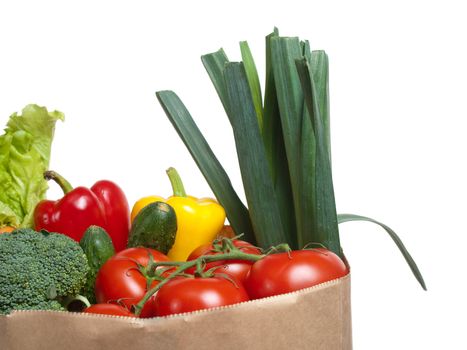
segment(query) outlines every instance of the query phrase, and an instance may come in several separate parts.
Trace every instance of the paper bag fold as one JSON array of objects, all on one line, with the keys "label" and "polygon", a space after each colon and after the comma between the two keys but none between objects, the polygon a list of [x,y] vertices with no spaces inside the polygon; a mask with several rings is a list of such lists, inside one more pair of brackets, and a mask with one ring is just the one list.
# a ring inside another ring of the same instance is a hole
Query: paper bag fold
[{"label": "paper bag fold", "polygon": [[109,350],[152,349],[188,350],[193,349],[242,349],[282,349],[352,350],[350,292],[350,274],[342,278],[300,291],[274,297],[247,302],[227,307],[168,317],[148,319],[137,319],[65,312],[35,311],[14,312],[10,315],[0,317],[0,350],[19,350],[42,349],[54,350],[97,349]]}]

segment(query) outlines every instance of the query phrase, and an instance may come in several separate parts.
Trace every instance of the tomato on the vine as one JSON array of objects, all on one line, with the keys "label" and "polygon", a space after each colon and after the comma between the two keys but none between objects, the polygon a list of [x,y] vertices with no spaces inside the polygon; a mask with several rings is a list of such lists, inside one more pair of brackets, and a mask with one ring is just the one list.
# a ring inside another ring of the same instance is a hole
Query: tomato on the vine
[{"label": "tomato on the vine", "polygon": [[176,277],[168,282],[157,292],[154,303],[156,316],[163,316],[188,312],[215,307],[229,305],[249,300],[248,295],[244,288],[241,284],[236,284],[235,282],[224,277],[214,275],[213,277]]},{"label": "tomato on the vine", "polygon": [[[99,303],[117,302],[125,306],[129,310],[141,300],[147,291],[147,279],[139,269],[138,264],[146,267],[150,260],[151,254],[154,262],[169,261],[168,257],[160,252],[149,248],[129,248],[118,253],[107,261],[101,268],[97,275],[95,287],[96,298]],[[141,313],[140,317],[150,317],[154,316],[153,309],[154,296],[145,305]],[[150,287],[157,285],[160,281],[153,281]]]},{"label": "tomato on the vine", "polygon": [[323,248],[308,250],[300,250],[282,253],[268,255],[262,259],[254,263],[244,283],[246,289],[251,299],[257,299],[290,292],[309,287],[347,275],[349,271],[347,267],[341,259],[335,254]]},{"label": "tomato on the vine", "polygon": [[86,313],[101,314],[108,315],[123,316],[132,317],[136,317],[136,316],[124,307],[120,306],[121,305],[107,303],[104,303],[100,304],[96,304],[92,305],[84,310],[83,312]]},{"label": "tomato on the vine", "polygon": [[[222,260],[224,261],[211,262],[206,264],[205,271],[218,266],[214,271],[219,274],[223,273],[227,274],[235,278],[238,282],[243,283],[253,263],[252,261],[242,260]],[[217,255],[223,253],[214,250],[213,244],[205,244],[195,249],[190,255],[187,260],[194,260],[204,255]],[[246,241],[238,240],[233,240],[232,242],[235,247],[240,249],[243,252],[248,254],[261,255],[261,251],[256,247]],[[194,273],[195,267],[187,270],[188,273]]]}]

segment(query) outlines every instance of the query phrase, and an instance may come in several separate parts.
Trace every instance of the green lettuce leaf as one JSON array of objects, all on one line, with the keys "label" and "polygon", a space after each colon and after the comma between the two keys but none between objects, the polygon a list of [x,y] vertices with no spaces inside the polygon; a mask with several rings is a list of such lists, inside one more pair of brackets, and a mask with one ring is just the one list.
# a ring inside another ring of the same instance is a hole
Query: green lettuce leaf
[{"label": "green lettuce leaf", "polygon": [[48,169],[56,120],[64,120],[64,114],[58,111],[48,112],[46,108],[35,105],[28,105],[23,110],[21,116],[16,113],[11,115],[4,134],[0,136],[0,226],[10,226],[33,227],[33,211],[38,202],[44,198],[48,185],[42,174]]}]

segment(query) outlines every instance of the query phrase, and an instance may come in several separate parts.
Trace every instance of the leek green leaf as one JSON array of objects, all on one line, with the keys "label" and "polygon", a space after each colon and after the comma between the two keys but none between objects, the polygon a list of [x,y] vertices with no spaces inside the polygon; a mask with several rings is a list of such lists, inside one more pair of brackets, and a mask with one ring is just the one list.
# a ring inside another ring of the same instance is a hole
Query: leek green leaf
[{"label": "leek green leaf", "polygon": [[224,75],[228,94],[232,125],[243,183],[251,219],[258,244],[264,248],[288,241],[282,222],[278,204],[273,186],[265,151],[259,128],[252,96],[243,63],[232,63],[226,65]]},{"label": "leek green leaf", "polygon": [[316,160],[314,178],[315,190],[314,188],[315,200],[313,217],[314,233],[316,239],[315,243],[320,243],[324,245],[329,249],[340,256],[342,256],[340,244],[336,208],[332,178],[331,164],[326,142],[325,132],[318,105],[316,89],[310,66],[306,57],[296,60],[296,65],[309,115],[312,123],[316,142]]},{"label": "leek green leaf", "polygon": [[201,58],[204,66],[214,86],[223,106],[225,111],[229,118],[230,118],[227,93],[224,79],[223,72],[225,66],[229,61],[223,49],[219,49],[218,51],[204,55]]},{"label": "leek green leaf", "polygon": [[288,161],[287,160],[277,96],[273,71],[272,66],[271,38],[278,36],[278,31],[276,27],[274,31],[266,37],[266,78],[264,104],[263,125],[263,140],[270,167],[271,176],[285,230],[293,234],[289,235],[290,239],[287,243],[294,249],[299,249],[296,235],[297,229],[295,219],[295,213]]},{"label": "leek green leaf", "polygon": [[317,242],[319,237],[315,237],[313,222],[313,193],[314,153],[314,136],[310,120],[305,111],[303,94],[294,60],[302,58],[302,49],[298,38],[293,38],[273,36],[271,40],[271,59],[283,134],[282,138],[284,142],[294,205],[297,241],[299,248],[310,242]]},{"label": "leek green leaf", "polygon": [[314,79],[317,94],[316,99],[318,104],[319,112],[323,124],[325,143],[326,143],[327,151],[331,160],[331,149],[330,126],[329,99],[329,67],[328,56],[325,51],[321,50],[311,51],[311,55],[308,57],[313,75],[313,81]]},{"label": "leek green leaf", "polygon": [[252,243],[256,242],[248,211],[236,193],[226,172],[216,157],[183,103],[175,93],[171,91],[158,91],[156,95],[167,116],[171,122],[192,156],[219,202],[224,207],[228,219],[232,227],[236,234],[244,233],[244,239]]},{"label": "leek green leaf", "polygon": [[262,135],[263,127],[263,113],[262,96],[258,73],[252,54],[247,41],[240,42],[240,47],[242,59],[246,73],[246,74],[252,95],[253,100],[260,130]]},{"label": "leek green leaf", "polygon": [[387,232],[394,242],[399,249],[406,261],[415,277],[420,284],[423,289],[427,290],[423,277],[417,265],[408,251],[402,241],[399,237],[391,228],[384,224],[368,217],[352,214],[338,214],[338,222],[343,223],[351,221],[366,221],[371,222],[380,226]]}]

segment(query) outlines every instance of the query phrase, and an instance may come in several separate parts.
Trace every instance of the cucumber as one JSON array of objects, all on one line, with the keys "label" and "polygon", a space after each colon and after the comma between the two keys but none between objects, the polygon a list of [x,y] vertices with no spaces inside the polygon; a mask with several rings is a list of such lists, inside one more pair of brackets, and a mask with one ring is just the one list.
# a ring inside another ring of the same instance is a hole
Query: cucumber
[{"label": "cucumber", "polygon": [[175,211],[169,204],[162,202],[154,202],[144,207],[138,214],[133,221],[129,236],[128,247],[136,247],[141,246],[155,249],[165,254],[168,252],[175,242],[175,237],[177,229],[177,220]]},{"label": "cucumber", "polygon": [[94,289],[96,277],[99,270],[106,261],[116,253],[111,239],[107,232],[102,228],[98,226],[90,226],[85,232],[80,242],[80,244],[88,260],[88,264],[90,268],[87,278],[86,284],[84,288],[81,292],[92,304],[96,302],[95,292]]}]

